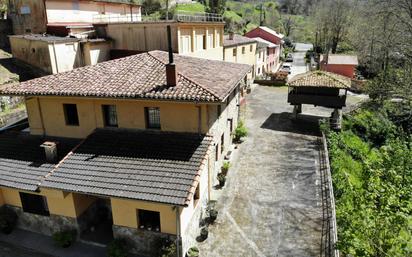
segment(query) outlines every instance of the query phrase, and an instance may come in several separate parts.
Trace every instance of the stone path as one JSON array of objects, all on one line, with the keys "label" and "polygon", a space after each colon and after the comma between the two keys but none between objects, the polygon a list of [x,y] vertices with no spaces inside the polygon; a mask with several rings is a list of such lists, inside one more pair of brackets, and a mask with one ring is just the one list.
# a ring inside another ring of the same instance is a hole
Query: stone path
[{"label": "stone path", "polygon": [[[292,107],[286,103],[287,88],[278,88],[257,86],[247,98],[247,105],[246,124],[250,133],[247,139],[240,147],[237,160],[233,161],[233,166],[229,172],[227,184],[221,193],[218,205],[220,210],[217,223],[210,227],[209,239],[199,244],[202,257],[267,257],[271,256],[288,257],[315,257],[320,255],[322,216],[320,184],[317,124],[319,117],[326,117],[330,115],[331,110],[307,106],[303,107],[303,112],[298,121],[292,121],[291,117]],[[350,97],[349,102],[356,101],[356,97]]]}]

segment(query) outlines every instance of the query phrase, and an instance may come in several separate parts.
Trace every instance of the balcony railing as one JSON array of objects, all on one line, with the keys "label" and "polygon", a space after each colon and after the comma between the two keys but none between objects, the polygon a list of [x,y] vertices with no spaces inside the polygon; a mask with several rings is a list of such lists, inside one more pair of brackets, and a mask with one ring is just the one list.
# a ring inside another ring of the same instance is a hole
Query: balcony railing
[{"label": "balcony railing", "polygon": [[224,20],[222,15],[211,13],[198,13],[187,11],[178,11],[174,16],[174,20],[182,22],[223,22]]},{"label": "balcony railing", "polygon": [[142,18],[141,14],[97,14],[93,16],[93,23],[114,23],[133,22],[138,22],[142,20]]}]

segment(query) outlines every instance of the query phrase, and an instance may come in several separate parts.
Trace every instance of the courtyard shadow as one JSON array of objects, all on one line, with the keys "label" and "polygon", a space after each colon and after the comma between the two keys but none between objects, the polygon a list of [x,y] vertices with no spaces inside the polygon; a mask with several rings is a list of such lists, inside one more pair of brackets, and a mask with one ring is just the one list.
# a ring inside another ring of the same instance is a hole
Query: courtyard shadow
[{"label": "courtyard shadow", "polygon": [[304,135],[308,135],[319,136],[320,134],[319,125],[319,121],[325,117],[303,114],[299,114],[296,120],[291,113],[283,112],[281,113],[272,113],[265,121],[261,126],[261,128],[284,132],[288,132],[300,134]]}]

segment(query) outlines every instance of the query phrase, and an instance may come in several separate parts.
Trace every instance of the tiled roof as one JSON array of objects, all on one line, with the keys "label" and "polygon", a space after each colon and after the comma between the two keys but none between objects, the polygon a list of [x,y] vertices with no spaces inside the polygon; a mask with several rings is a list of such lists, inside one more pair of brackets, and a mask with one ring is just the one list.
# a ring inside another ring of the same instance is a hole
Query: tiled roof
[{"label": "tiled roof", "polygon": [[[328,64],[332,64],[349,65],[358,65],[358,59],[356,55],[345,55],[333,54],[329,54],[328,59]],[[321,59],[320,57],[321,62],[325,61],[325,55],[321,55]]]},{"label": "tiled roof", "polygon": [[313,71],[297,75],[289,80],[288,84],[292,87],[325,87],[332,88],[349,89],[351,86],[351,80],[344,76],[329,72],[321,71]]},{"label": "tiled roof", "polygon": [[284,35],[280,33],[279,33],[272,29],[268,27],[264,26],[260,26],[259,28],[273,35],[274,35],[279,38],[282,39],[284,38]]},{"label": "tiled roof", "polygon": [[143,131],[124,129],[98,129],[92,134],[70,155],[58,167],[42,184],[43,187],[53,188],[67,191],[149,201],[186,206],[193,185],[198,178],[200,170],[212,139],[208,136],[200,136],[196,134],[153,131]]},{"label": "tiled roof", "polygon": [[267,46],[267,47],[271,48],[275,48],[280,46],[273,43],[263,39],[259,37],[254,37],[256,38],[252,38],[262,44],[268,45]]},{"label": "tiled roof", "polygon": [[21,83],[22,84],[6,86],[0,89],[0,95],[47,96],[69,96],[115,98],[149,99],[162,100],[193,101],[202,102],[218,102],[223,101],[246,75],[252,67],[248,65],[223,62],[191,57],[175,55],[175,61],[178,73],[178,84],[174,87],[166,86],[166,76],[165,65],[168,61],[168,53],[161,51],[152,51],[147,53],[140,54],[75,69],[71,71],[43,77]]},{"label": "tiled roof", "polygon": [[39,146],[46,141],[55,141],[59,142],[58,147],[58,160],[60,160],[74,147],[79,143],[79,140],[58,138],[47,138],[39,136],[33,136],[26,134],[22,134],[14,132],[6,132],[1,134],[0,135],[0,186],[15,188],[23,190],[33,191],[37,190],[38,186],[47,174],[52,171],[56,164],[48,163],[45,158],[45,154],[44,149]]},{"label": "tiled roof", "polygon": [[21,38],[29,40],[37,41],[41,41],[49,43],[64,43],[77,42],[81,41],[81,40],[77,38],[63,37],[49,35],[37,34],[28,34],[26,35],[14,35],[9,37],[14,38]]},{"label": "tiled roof", "polygon": [[233,39],[228,38],[231,37],[228,35],[224,35],[223,47],[227,47],[240,45],[247,44],[256,43],[256,40],[246,37],[237,34],[233,34]]}]

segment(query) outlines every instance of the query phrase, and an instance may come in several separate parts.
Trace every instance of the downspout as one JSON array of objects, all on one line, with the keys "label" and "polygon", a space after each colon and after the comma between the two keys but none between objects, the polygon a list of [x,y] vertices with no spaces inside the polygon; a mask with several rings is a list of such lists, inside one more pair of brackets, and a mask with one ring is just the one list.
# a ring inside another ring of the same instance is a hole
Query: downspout
[{"label": "downspout", "polygon": [[37,104],[40,117],[41,123],[42,133],[44,137],[46,134],[44,123],[44,120],[41,107],[40,102],[38,97],[36,97]]},{"label": "downspout", "polygon": [[179,206],[175,206],[176,216],[176,236],[177,234],[176,243],[177,257],[181,257],[182,256],[181,251],[181,233],[180,214],[180,210]]},{"label": "downspout", "polygon": [[54,59],[56,67],[56,73],[59,73],[57,58],[55,46],[55,42],[52,43],[53,47]]}]

